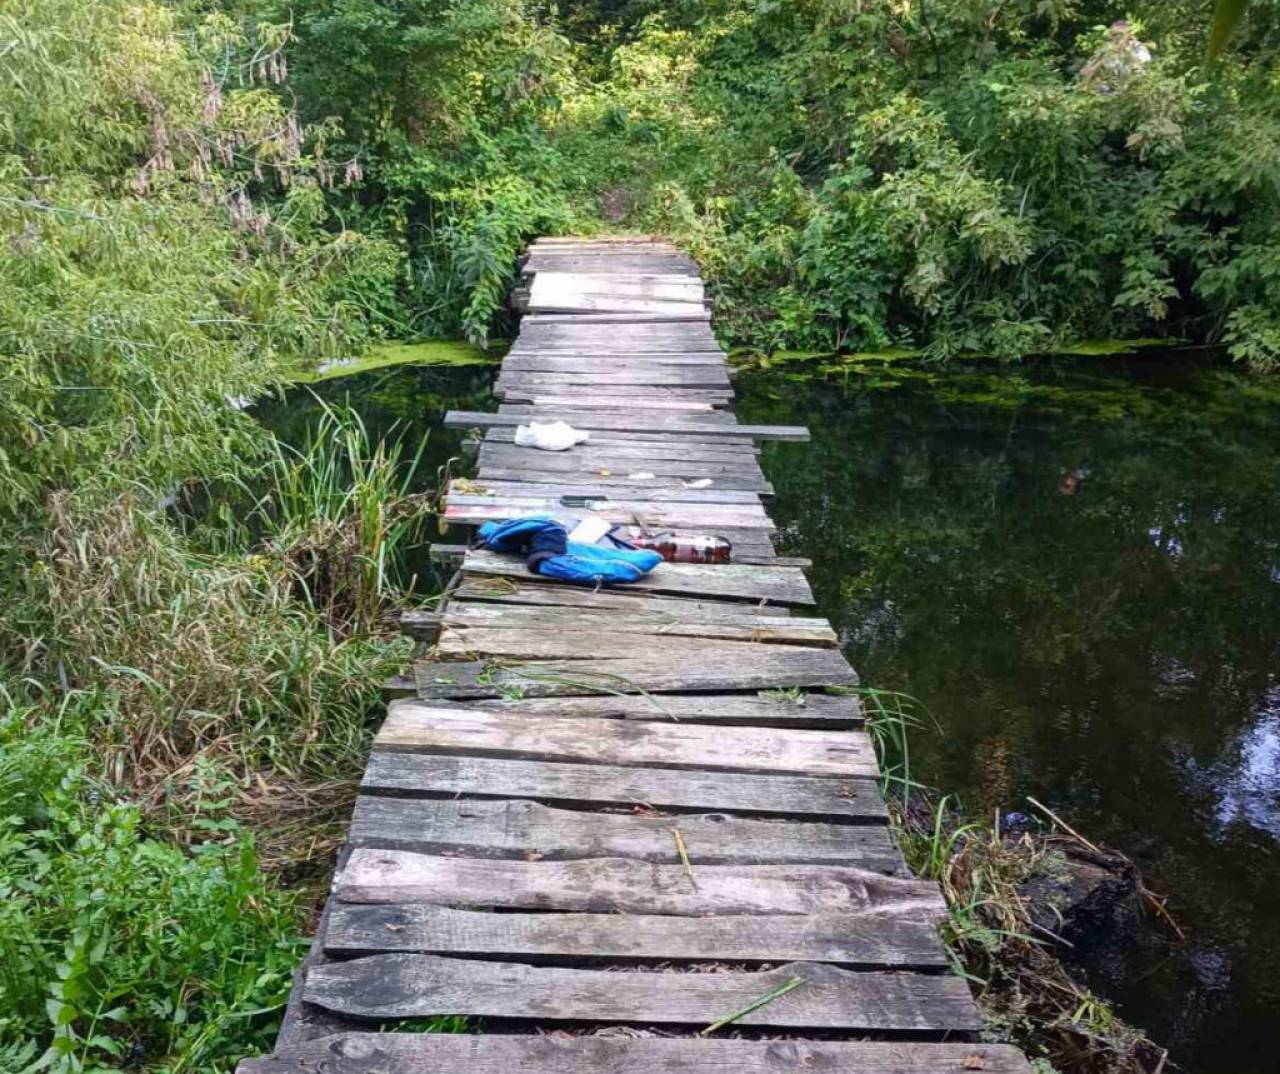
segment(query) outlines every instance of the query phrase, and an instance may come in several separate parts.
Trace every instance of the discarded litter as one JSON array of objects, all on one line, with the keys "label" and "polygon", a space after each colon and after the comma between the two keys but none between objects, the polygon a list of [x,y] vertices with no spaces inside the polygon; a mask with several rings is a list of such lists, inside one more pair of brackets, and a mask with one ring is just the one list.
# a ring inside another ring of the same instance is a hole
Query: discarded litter
[{"label": "discarded litter", "polygon": [[657,553],[667,562],[714,564],[725,564],[731,562],[732,546],[729,540],[721,536],[677,533],[668,532],[652,535],[644,535],[630,538],[629,542],[633,547],[648,549]]},{"label": "discarded litter", "polygon": [[563,451],[589,439],[589,433],[575,428],[562,420],[548,423],[531,422],[527,425],[518,425],[514,437],[514,442],[517,446],[530,447],[551,451]]},{"label": "discarded litter", "polygon": [[682,482],[683,487],[687,489],[702,489],[710,487],[713,482],[711,478],[703,478],[695,480]]},{"label": "discarded litter", "polygon": [[628,480],[654,480],[655,474],[645,471],[633,473],[628,475]]},{"label": "discarded litter", "polygon": [[655,551],[569,542],[565,526],[547,516],[540,515],[502,521],[487,521],[479,530],[480,543],[490,550],[524,556],[529,571],[539,576],[587,585],[601,585],[636,582],[661,562],[661,556]]}]

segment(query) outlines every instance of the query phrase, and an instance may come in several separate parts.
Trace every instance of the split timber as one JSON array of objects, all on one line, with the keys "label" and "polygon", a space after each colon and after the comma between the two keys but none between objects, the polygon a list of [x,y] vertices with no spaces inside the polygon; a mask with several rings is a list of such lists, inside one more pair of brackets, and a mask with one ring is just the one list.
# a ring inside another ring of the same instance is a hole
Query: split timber
[{"label": "split timber", "polygon": [[[799,566],[776,556],[756,442],[807,437],[805,429],[739,425],[734,415],[728,366],[711,330],[697,267],[671,244],[635,239],[539,239],[526,255],[523,328],[497,379],[498,413],[451,413],[448,424],[481,429],[478,478],[451,487],[445,517],[464,525],[540,511],[572,522],[592,513],[625,526],[727,534],[734,542],[734,565],[661,565],[639,585],[596,592],[537,580],[515,559],[469,549],[443,611],[406,615],[405,628],[422,639],[423,659],[394,683],[313,951],[299,974],[273,1056],[243,1062],[239,1074],[802,1074],[909,1074],[972,1070],[1026,1074],[1028,1063],[1013,1047],[977,1043],[981,1019],[964,981],[951,974],[935,926],[946,910],[936,884],[911,878],[889,830],[876,761],[848,666]],[[514,446],[514,425],[559,417],[592,434],[586,443],[561,454]],[[471,1033],[441,1033],[440,1016],[466,1016]]]}]

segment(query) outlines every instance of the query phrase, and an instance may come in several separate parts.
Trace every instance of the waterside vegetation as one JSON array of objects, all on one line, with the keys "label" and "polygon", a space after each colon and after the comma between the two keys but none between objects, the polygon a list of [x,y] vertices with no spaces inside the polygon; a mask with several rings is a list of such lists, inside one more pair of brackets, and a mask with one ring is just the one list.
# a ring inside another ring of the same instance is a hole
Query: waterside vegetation
[{"label": "waterside vegetation", "polygon": [[711,273],[725,338],[763,350],[916,348],[934,358],[975,350],[1011,358],[1083,338],[1143,335],[1223,342],[1258,370],[1280,362],[1279,143],[1274,10],[1255,4],[1218,60],[1207,64],[1202,4],[742,1],[536,4],[522,0],[225,0],[0,1],[0,792],[0,1071],[217,1070],[268,1041],[297,956],[310,870],[329,850],[316,818],[344,815],[381,677],[405,658],[383,617],[410,583],[394,567],[431,511],[413,476],[421,445],[387,446],[342,412],[325,417],[299,454],[276,445],[245,407],[276,388],[391,339],[499,337],[517,252],[533,234],[618,227],[669,232]]}]

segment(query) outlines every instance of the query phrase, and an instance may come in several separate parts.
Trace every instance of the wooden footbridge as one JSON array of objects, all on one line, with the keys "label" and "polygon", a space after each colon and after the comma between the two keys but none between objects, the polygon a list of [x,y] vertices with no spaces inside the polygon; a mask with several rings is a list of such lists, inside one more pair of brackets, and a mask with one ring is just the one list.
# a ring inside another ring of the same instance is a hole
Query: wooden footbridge
[{"label": "wooden footbridge", "polygon": [[[243,1062],[240,1074],[908,1074],[977,1070],[1022,1074],[1030,1068],[1015,1048],[980,1043],[981,1020],[964,981],[951,973],[935,925],[946,910],[936,884],[911,878],[888,828],[875,757],[847,664],[827,621],[816,617],[801,563],[776,556],[756,441],[807,436],[803,429],[740,425],[731,410],[730,372],[710,327],[696,265],[658,240],[547,240],[534,243],[525,262],[527,316],[497,380],[498,413],[451,413],[449,424],[483,430],[477,479],[453,482],[445,514],[457,524],[546,512],[573,522],[592,513],[628,527],[721,534],[733,540],[732,565],[662,564],[638,585],[599,592],[536,579],[519,559],[469,549],[442,612],[405,618],[424,638],[424,657],[402,681],[377,737],[316,943],[299,976],[273,1056]],[[561,454],[514,445],[516,424],[557,418],[590,432],[589,441]],[[450,1033],[443,1016],[465,1016],[467,1031]]]}]

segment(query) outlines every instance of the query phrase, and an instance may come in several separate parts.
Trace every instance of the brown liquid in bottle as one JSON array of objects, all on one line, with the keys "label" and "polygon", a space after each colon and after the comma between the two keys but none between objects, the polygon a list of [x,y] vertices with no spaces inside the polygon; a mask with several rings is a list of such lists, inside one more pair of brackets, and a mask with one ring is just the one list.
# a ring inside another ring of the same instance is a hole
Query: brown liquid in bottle
[{"label": "brown liquid in bottle", "polygon": [[665,534],[632,538],[627,542],[636,548],[657,551],[665,561],[684,563],[729,563],[731,559],[731,543],[723,537],[707,535]]}]

